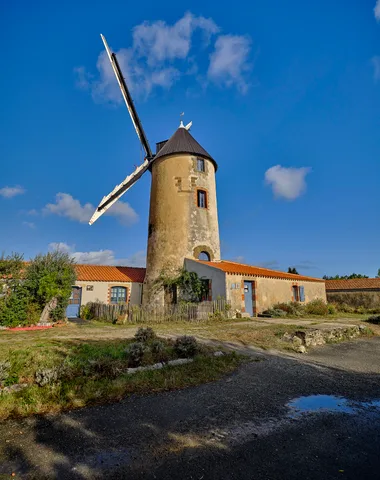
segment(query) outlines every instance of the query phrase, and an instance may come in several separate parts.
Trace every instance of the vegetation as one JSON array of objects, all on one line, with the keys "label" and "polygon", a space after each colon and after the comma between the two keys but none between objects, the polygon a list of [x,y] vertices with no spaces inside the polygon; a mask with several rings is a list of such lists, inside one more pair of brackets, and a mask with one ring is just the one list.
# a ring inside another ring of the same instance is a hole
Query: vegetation
[{"label": "vegetation", "polygon": [[289,267],[288,269],[288,273],[295,274],[299,275],[299,273],[295,267]]},{"label": "vegetation", "polygon": [[368,276],[360,274],[352,273],[351,275],[339,276],[341,275],[330,276],[324,275],[322,278],[325,280],[339,280],[356,279],[369,278]]},{"label": "vegetation", "polygon": [[370,316],[367,320],[367,322],[377,325],[380,325],[380,315],[373,315],[375,316]]},{"label": "vegetation", "polygon": [[75,282],[75,273],[73,261],[68,254],[57,251],[43,255],[37,255],[29,264],[25,264],[22,255],[14,253],[6,257],[2,255],[0,259],[0,276],[3,280],[0,301],[0,325],[10,327],[30,325],[38,323],[42,311],[54,299],[49,312],[51,320],[62,320],[65,316],[65,311],[71,291],[72,286]]},{"label": "vegetation", "polygon": [[[146,370],[131,374],[128,370],[131,366],[147,366],[157,363],[179,358],[174,341],[150,336],[145,343],[122,339],[108,340],[99,339],[82,341],[61,339],[57,340],[49,339],[48,333],[29,332],[28,342],[19,342],[0,349],[0,418],[82,407],[86,405],[121,399],[125,395],[136,393],[144,393],[181,388],[217,379],[236,368],[243,359],[235,354],[227,354],[220,357],[215,357],[211,348],[200,346],[195,341],[196,353],[194,357],[194,349],[187,349],[186,356],[193,356],[193,362],[185,365],[177,366],[168,365],[163,368],[155,370]],[[117,331],[119,327],[108,327]],[[34,341],[29,340],[34,333]],[[86,327],[90,333],[92,328]]]},{"label": "vegetation", "polygon": [[198,276],[196,272],[190,272],[183,268],[174,273],[170,273],[163,271],[158,278],[155,285],[158,288],[166,287],[167,288],[176,289],[180,300],[187,302],[200,302],[204,296],[208,295],[208,282],[206,282]]}]

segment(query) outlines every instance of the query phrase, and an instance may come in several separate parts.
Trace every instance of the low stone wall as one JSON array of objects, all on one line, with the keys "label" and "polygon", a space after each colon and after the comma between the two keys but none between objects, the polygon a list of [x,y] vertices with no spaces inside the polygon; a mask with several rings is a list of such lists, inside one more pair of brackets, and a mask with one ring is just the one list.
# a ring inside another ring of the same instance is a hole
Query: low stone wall
[{"label": "low stone wall", "polygon": [[324,345],[327,343],[333,343],[351,339],[368,332],[368,327],[364,325],[359,326],[355,325],[353,326],[346,326],[330,328],[316,329],[309,329],[296,331],[294,334],[285,333],[282,339],[292,343],[294,350],[300,353],[306,353],[306,347],[311,347]]}]

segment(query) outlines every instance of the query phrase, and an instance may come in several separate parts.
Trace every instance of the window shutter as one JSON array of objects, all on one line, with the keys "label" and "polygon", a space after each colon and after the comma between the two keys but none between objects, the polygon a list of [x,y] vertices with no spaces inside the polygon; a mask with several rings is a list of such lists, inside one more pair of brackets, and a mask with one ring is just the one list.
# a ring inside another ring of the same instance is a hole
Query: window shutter
[{"label": "window shutter", "polygon": [[300,301],[303,302],[305,301],[305,299],[304,286],[300,286],[299,288],[300,296]]}]

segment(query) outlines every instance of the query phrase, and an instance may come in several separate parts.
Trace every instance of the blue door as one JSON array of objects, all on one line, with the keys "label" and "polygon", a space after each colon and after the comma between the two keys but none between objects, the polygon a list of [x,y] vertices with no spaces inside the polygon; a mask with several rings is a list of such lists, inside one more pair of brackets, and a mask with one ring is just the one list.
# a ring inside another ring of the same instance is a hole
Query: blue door
[{"label": "blue door", "polygon": [[73,287],[72,290],[68,305],[66,311],[66,317],[69,318],[78,318],[80,314],[81,296],[81,288],[79,287]]},{"label": "blue door", "polygon": [[253,311],[252,292],[252,282],[248,281],[244,281],[244,294],[245,308],[245,312],[250,314],[250,316],[253,316]]}]

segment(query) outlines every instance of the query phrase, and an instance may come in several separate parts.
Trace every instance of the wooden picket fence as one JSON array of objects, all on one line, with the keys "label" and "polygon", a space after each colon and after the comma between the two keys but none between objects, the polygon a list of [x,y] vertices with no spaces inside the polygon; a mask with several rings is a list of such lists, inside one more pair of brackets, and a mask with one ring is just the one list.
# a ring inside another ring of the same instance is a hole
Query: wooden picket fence
[{"label": "wooden picket fence", "polygon": [[105,322],[113,323],[148,324],[184,321],[196,323],[206,321],[213,318],[218,319],[229,318],[230,314],[230,303],[224,299],[219,299],[214,301],[207,301],[199,303],[177,304],[162,306],[152,305],[146,306],[123,304],[110,305],[99,303],[88,303],[86,306],[89,318]]}]

